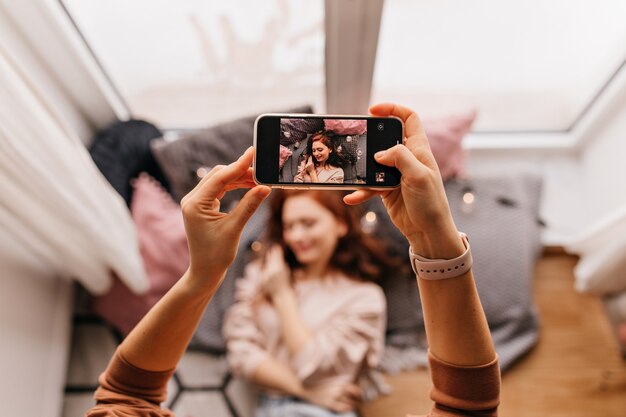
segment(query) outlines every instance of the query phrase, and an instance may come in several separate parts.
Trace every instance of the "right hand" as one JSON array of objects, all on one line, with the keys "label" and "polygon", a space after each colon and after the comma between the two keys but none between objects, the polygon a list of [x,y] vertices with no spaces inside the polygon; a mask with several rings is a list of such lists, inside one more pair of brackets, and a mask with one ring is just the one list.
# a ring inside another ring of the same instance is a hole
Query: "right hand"
[{"label": "right hand", "polygon": [[306,161],[304,169],[308,172],[310,173],[316,170],[312,159],[312,156],[309,156]]},{"label": "right hand", "polygon": [[275,297],[283,291],[291,289],[291,273],[289,268],[284,259],[284,254],[282,248],[278,245],[273,245],[269,250],[265,257],[261,272],[263,279],[263,289],[266,295],[273,301]]},{"label": "right hand", "polygon": [[302,398],[311,403],[318,405],[338,413],[354,411],[361,400],[362,393],[359,387],[352,383],[332,383],[313,388],[306,389]]},{"label": "right hand", "polygon": [[400,187],[389,191],[359,190],[343,198],[347,204],[359,204],[376,195],[380,195],[393,223],[409,240],[414,253],[430,258],[453,258],[463,253],[465,249],[454,224],[437,164],[431,151],[426,134],[417,115],[410,109],[397,105],[386,103],[370,107],[370,113],[377,117],[395,116],[401,118],[405,126],[406,142],[375,154],[376,161],[381,164],[398,168],[402,174]]}]

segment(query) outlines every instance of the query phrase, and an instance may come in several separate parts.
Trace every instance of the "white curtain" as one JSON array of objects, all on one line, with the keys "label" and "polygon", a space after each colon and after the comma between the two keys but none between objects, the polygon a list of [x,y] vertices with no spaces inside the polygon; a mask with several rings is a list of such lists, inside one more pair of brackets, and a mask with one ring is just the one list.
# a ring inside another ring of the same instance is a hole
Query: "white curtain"
[{"label": "white curtain", "polygon": [[11,54],[6,43],[0,39],[0,277],[8,263],[18,263],[29,269],[38,268],[44,275],[65,277],[78,280],[92,293],[101,294],[107,291],[112,283],[112,270],[135,292],[145,292],[148,286],[139,252],[136,234],[129,212],[123,201],[98,171],[81,141],[55,112],[53,107],[30,81],[28,75]]}]

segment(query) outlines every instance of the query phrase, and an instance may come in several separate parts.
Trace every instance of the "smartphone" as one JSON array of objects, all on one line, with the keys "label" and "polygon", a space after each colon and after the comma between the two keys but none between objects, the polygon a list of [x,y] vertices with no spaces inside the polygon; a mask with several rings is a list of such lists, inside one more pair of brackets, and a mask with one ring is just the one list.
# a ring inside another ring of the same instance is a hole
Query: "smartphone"
[{"label": "smartphone", "polygon": [[387,189],[400,186],[400,172],[395,168],[381,165],[374,160],[374,153],[387,149],[403,142],[403,125],[401,120],[395,117],[295,114],[262,114],[255,120],[254,137],[254,145],[256,149],[254,164],[254,178],[257,183],[277,188],[370,189]]}]

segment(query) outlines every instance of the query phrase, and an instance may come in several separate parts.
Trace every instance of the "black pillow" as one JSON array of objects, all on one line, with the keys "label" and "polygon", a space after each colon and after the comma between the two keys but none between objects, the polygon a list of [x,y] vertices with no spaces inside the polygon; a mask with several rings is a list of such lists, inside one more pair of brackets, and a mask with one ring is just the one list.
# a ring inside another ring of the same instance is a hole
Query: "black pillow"
[{"label": "black pillow", "polygon": [[131,179],[136,177],[142,172],[146,172],[162,184],[166,190],[170,191],[170,186],[162,170],[155,160],[150,147],[150,142],[162,136],[161,132],[154,124],[141,120],[131,120],[120,122],[115,122],[96,135],[89,149],[90,154],[96,165],[112,186],[124,199],[129,207],[132,196],[132,187],[130,183]]}]

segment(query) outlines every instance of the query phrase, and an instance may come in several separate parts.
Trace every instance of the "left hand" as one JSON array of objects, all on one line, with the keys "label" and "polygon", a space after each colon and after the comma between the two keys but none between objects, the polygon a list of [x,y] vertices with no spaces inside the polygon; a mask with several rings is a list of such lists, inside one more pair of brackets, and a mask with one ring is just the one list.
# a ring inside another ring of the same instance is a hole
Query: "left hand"
[{"label": "left hand", "polygon": [[305,389],[305,393],[302,397],[309,402],[321,406],[337,413],[347,413],[355,410],[360,402],[362,397],[362,393],[360,389],[356,384],[350,383],[336,383],[327,384],[311,389]]},{"label": "left hand", "polygon": [[[220,165],[213,168],[200,182],[195,188],[182,199],[181,204],[190,253],[190,264],[189,271],[192,276],[200,278],[199,285],[214,287],[220,284],[222,276],[235,258],[241,233],[246,223],[261,203],[269,194],[271,190],[268,186],[256,185],[253,178],[251,165],[255,150],[251,147],[236,161],[226,166]],[[226,192],[237,188],[251,188],[230,213],[220,212],[220,200]],[[202,282],[205,277],[219,277],[218,282]]]},{"label": "left hand", "polygon": [[265,258],[261,273],[263,278],[263,288],[266,295],[273,301],[274,297],[282,292],[291,288],[291,272],[284,259],[284,254],[282,248],[278,245],[274,245],[269,250]]}]

